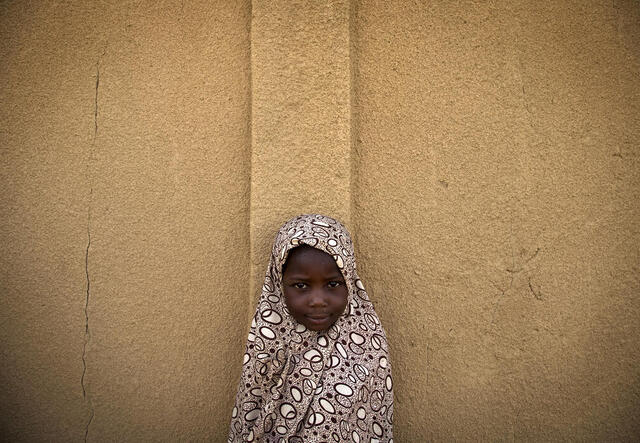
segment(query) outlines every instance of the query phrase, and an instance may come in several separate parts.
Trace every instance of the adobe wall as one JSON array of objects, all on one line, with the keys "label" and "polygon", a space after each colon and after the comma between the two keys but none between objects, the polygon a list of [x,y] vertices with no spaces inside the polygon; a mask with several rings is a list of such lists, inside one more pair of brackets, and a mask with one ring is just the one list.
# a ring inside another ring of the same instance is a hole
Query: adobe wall
[{"label": "adobe wall", "polygon": [[395,441],[506,440],[636,440],[640,434],[640,301],[640,213],[640,11],[634,2],[488,2],[267,1],[90,3],[3,3],[0,9],[2,187],[0,227],[1,434],[10,441],[225,441],[246,336],[275,232],[283,220],[302,212],[324,212],[343,220],[354,236],[359,270],[390,339],[395,383]]}]

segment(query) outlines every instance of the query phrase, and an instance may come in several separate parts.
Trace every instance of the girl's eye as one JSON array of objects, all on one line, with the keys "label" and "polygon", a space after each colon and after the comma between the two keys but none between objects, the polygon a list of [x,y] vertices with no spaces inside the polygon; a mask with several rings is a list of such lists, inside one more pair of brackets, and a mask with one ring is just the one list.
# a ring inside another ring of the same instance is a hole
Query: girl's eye
[{"label": "girl's eye", "polygon": [[340,286],[344,284],[344,282],[338,281],[332,281],[328,283],[328,286],[331,288],[335,288]]},{"label": "girl's eye", "polygon": [[298,283],[294,283],[293,286],[294,287],[298,289],[304,289],[306,286],[306,284],[301,282],[296,282]]}]

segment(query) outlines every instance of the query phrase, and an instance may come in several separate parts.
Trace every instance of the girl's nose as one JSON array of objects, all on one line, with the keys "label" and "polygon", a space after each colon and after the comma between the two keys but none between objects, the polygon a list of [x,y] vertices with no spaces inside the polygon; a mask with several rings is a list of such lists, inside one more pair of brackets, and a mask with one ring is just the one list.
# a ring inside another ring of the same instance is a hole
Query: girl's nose
[{"label": "girl's nose", "polygon": [[326,306],[327,304],[326,296],[322,290],[317,290],[312,292],[310,300],[309,306],[313,307],[317,307]]}]

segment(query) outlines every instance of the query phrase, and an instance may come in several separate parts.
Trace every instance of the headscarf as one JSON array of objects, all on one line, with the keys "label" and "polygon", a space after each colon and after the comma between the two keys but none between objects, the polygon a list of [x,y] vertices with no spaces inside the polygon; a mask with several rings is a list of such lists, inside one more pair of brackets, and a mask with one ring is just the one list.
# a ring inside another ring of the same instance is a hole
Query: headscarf
[{"label": "headscarf", "polygon": [[[352,240],[346,228],[337,220],[323,215],[300,215],[285,223],[276,236],[264,283],[248,337],[240,381],[231,420],[229,442],[258,442],[295,443],[352,441],[358,443],[392,442],[393,386],[387,339],[379,319],[357,273]],[[348,302],[345,311],[327,331],[310,331],[290,315],[285,303],[282,286],[282,269],[292,248],[306,244],[330,254],[343,274],[348,292]]]}]

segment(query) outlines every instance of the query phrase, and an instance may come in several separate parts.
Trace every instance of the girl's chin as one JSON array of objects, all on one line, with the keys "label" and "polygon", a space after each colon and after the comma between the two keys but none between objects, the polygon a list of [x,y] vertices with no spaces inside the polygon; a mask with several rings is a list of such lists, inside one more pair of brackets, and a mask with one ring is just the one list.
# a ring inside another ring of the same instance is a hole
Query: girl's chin
[{"label": "girl's chin", "polygon": [[308,317],[305,317],[305,321],[304,325],[310,330],[317,331],[322,331],[328,329],[334,322],[332,318],[328,317],[320,319],[316,319]]}]

